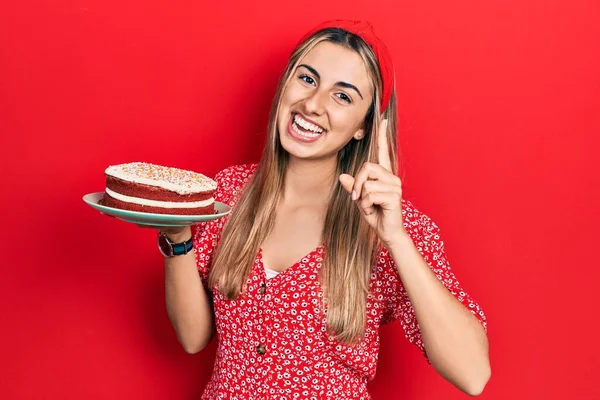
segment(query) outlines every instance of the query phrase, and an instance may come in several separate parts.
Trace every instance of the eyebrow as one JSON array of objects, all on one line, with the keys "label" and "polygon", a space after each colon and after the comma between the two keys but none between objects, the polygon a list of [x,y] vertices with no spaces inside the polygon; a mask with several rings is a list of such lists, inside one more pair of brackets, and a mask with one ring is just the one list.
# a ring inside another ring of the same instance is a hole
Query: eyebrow
[{"label": "eyebrow", "polygon": [[[335,83],[335,86],[338,86],[346,88],[355,90],[361,98],[362,99],[364,98],[357,87],[347,82],[339,81]],[[299,67],[303,67],[307,69],[319,79],[321,79],[319,74],[317,70],[310,66],[305,64],[301,64],[297,66]]]}]

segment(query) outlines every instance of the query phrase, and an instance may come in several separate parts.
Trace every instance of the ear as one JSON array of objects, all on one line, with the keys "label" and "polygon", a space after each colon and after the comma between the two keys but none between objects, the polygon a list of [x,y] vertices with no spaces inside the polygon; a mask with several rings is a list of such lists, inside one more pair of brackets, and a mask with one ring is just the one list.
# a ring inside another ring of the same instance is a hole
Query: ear
[{"label": "ear", "polygon": [[355,138],[353,139],[360,140],[365,137],[364,133],[364,129],[362,128],[358,130],[357,131],[353,136]]}]

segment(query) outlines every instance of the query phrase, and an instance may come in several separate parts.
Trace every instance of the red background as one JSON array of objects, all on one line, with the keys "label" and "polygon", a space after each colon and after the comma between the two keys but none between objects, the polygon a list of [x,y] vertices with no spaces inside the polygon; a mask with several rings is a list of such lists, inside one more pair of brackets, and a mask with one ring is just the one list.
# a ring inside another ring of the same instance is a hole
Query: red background
[{"label": "red background", "polygon": [[[270,102],[287,55],[302,33],[326,18],[370,19],[395,56],[401,126],[400,142],[406,173],[403,195],[435,220],[444,234],[447,254],[459,279],[488,313],[493,375],[483,399],[598,399],[599,348],[595,328],[598,282],[599,169],[597,165],[600,127],[600,6],[597,0],[479,1],[319,1],[254,3],[239,0],[205,3],[200,1],[22,0],[3,2],[0,12],[1,262],[0,398],[5,399],[198,399],[211,371],[215,345],[196,355],[187,355],[178,343],[165,311],[162,260],[155,245],[155,233],[101,215],[82,203],[83,194],[104,190],[103,170],[108,164],[141,160],[194,169],[210,175],[229,165],[258,160]],[[383,329],[380,362],[375,382],[370,386],[374,399],[458,399],[467,397],[437,375],[395,325]]]}]

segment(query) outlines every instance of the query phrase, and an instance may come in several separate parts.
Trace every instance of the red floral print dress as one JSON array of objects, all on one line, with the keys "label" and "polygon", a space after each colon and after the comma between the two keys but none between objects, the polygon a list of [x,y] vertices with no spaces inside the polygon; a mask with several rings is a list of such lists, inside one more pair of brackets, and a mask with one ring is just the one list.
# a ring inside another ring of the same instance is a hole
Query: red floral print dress
[{"label": "red floral print dress", "polygon": [[[400,279],[392,258],[385,248],[381,249],[371,274],[370,291],[367,301],[367,326],[364,338],[353,348],[339,342],[326,333],[326,318],[321,306],[323,296],[318,279],[318,272],[322,264],[325,249],[320,245],[296,263],[274,277],[267,279],[260,249],[249,276],[244,295],[233,301],[228,300],[217,290],[212,291],[218,340],[218,347],[212,376],[204,391],[202,398],[207,400],[220,399],[370,399],[366,383],[374,378],[379,352],[379,326],[399,320],[408,340],[416,345],[426,356],[415,312]],[[403,199],[402,210],[405,228],[425,260],[450,292],[475,315],[486,329],[486,318],[481,308],[462,288],[451,270],[444,253],[443,243],[437,225],[408,201]],[[206,288],[213,253],[228,217],[192,227],[196,260],[200,276]],[[255,163],[228,168],[218,173],[215,179],[219,184],[214,199],[234,207],[237,196],[256,169]]]}]

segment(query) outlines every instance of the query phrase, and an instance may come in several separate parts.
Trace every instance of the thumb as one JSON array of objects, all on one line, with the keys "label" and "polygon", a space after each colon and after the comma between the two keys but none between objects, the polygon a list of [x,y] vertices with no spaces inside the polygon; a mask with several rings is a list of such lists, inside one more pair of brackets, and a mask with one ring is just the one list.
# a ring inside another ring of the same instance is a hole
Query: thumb
[{"label": "thumb", "polygon": [[354,183],[354,178],[350,175],[346,174],[342,174],[339,176],[339,180],[344,189],[349,193],[351,193],[353,189]]}]

